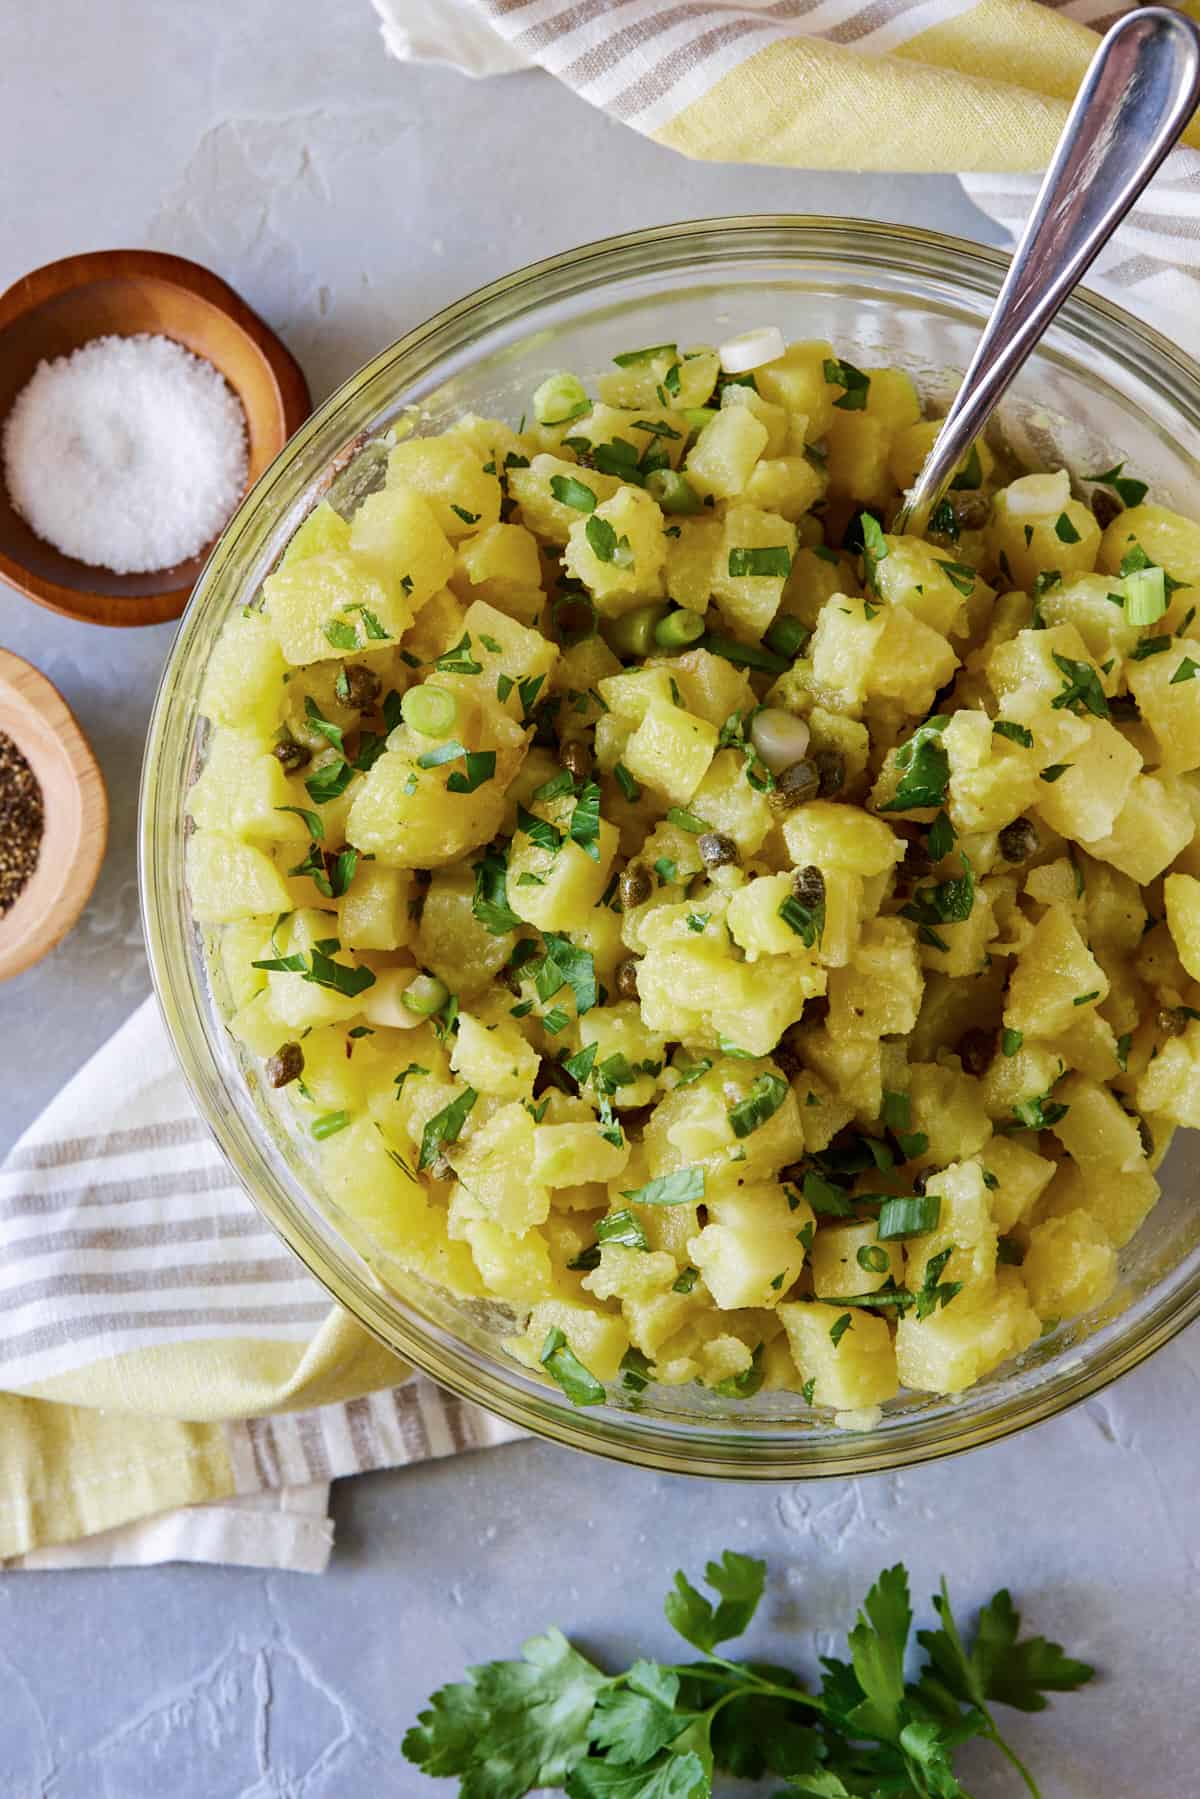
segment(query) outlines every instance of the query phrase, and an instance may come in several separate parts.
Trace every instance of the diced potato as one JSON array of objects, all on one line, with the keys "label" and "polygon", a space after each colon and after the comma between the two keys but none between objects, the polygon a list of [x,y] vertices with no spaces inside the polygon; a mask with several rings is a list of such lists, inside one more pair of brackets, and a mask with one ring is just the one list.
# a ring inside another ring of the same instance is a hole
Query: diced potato
[{"label": "diced potato", "polygon": [[564,559],[567,570],[589,589],[602,616],[616,617],[662,594],[666,544],[663,515],[657,503],[643,489],[622,487],[616,495],[600,504],[589,516],[571,525]]},{"label": "diced potato", "polygon": [[1039,1221],[1058,1218],[1082,1210],[1094,1219],[1115,1248],[1120,1249],[1133,1237],[1159,1197],[1160,1185],[1148,1168],[1119,1170],[1091,1167],[1085,1170],[1073,1161],[1065,1161],[1059,1165],[1038,1206],[1036,1215]]},{"label": "diced potato", "polygon": [[1137,1103],[1142,1112],[1162,1116],[1176,1124],[1200,1128],[1200,1023],[1190,1021],[1183,1036],[1172,1038],[1162,1045],[1157,1056],[1149,1063],[1137,1086]]},{"label": "diced potato", "polygon": [[809,652],[818,693],[829,709],[859,716],[868,697],[899,702],[906,713],[915,716],[929,712],[935,693],[951,679],[959,663],[943,637],[906,609],[872,607],[869,615],[865,601],[838,594],[822,608]]},{"label": "diced potato", "polygon": [[814,1301],[784,1305],[779,1308],[795,1363],[804,1381],[811,1381],[813,1402],[840,1410],[880,1405],[896,1395],[898,1384],[896,1356],[889,1330],[882,1318],[860,1308],[847,1310]]},{"label": "diced potato", "polygon": [[815,966],[816,943],[806,944],[803,935],[787,922],[784,911],[793,895],[793,884],[790,875],[762,875],[752,879],[732,895],[726,916],[728,928],[735,941],[745,952],[748,964],[764,956],[794,956]]},{"label": "diced potato", "polygon": [[656,1064],[660,1070],[665,1060],[665,1040],[646,1026],[636,1001],[620,1001],[591,1009],[579,1020],[580,1047],[596,1044],[595,1067],[600,1068],[612,1058],[621,1056],[634,1073],[634,1078],[616,1085],[612,1098],[614,1106],[621,1108],[639,1107],[650,1103],[657,1089],[659,1076],[653,1070]]},{"label": "diced potato", "polygon": [[1005,1026],[1047,1039],[1069,1029],[1077,1019],[1080,1007],[1093,1006],[1108,995],[1108,978],[1091,953],[1067,912],[1051,908],[1038,923],[1027,947],[1020,955],[1010,978],[1008,1001],[1004,1013]]},{"label": "diced potato", "polygon": [[1063,775],[1051,783],[1040,782],[1036,809],[1054,831],[1079,841],[1096,840],[1111,831],[1128,798],[1141,766],[1140,754],[1110,723],[1101,719],[1087,719],[1087,737],[1071,751],[1071,764]]},{"label": "diced potato", "polygon": [[837,1297],[859,1297],[876,1291],[890,1280],[901,1286],[904,1280],[904,1254],[899,1243],[879,1243],[877,1220],[868,1219],[860,1222],[824,1225],[815,1235],[810,1254],[814,1291],[818,1299],[834,1301]]},{"label": "diced potato", "polygon": [[762,457],[752,471],[744,491],[744,499],[754,507],[794,522],[804,516],[823,495],[826,485],[824,476],[815,465],[801,454]]},{"label": "diced potato", "polygon": [[806,1260],[802,1235],[815,1219],[807,1204],[793,1205],[778,1182],[757,1183],[707,1198],[708,1223],[687,1245],[692,1264],[698,1268],[718,1309],[727,1310],[743,1307],[775,1308],[797,1279]]},{"label": "diced potato", "polygon": [[[986,536],[989,552],[1007,570],[1013,584],[1030,592],[1038,574],[1044,570],[1058,570],[1064,579],[1076,574],[1089,573],[1095,568],[1101,540],[1100,528],[1089,508],[1071,497],[1064,498],[1050,477],[1025,477],[995,494]],[[1045,511],[1017,510],[1014,490],[1023,489],[1027,480],[1045,481],[1048,503]]]},{"label": "diced potato", "polygon": [[[735,634],[747,641],[757,643],[779,609],[796,541],[795,527],[785,517],[749,504],[729,506],[724,518],[724,526],[711,581],[711,591],[720,612]],[[740,572],[745,561],[742,551],[778,564],[777,572]]]},{"label": "diced potato", "polygon": [[864,813],[860,808],[826,800],[812,800],[787,814],[781,827],[791,862],[798,868],[814,864],[824,869],[841,868],[866,877],[887,873],[904,857],[905,843],[884,821]]},{"label": "diced potato", "polygon": [[533,1120],[521,1104],[515,1101],[500,1108],[468,1138],[452,1148],[453,1165],[462,1185],[456,1196],[456,1205],[462,1195],[462,1216],[488,1218],[507,1231],[518,1234],[533,1225],[543,1224],[550,1210],[549,1183],[534,1176],[535,1129]]},{"label": "diced potato", "polygon": [[599,504],[612,499],[622,488],[619,479],[592,469],[582,470],[574,463],[549,454],[535,455],[528,469],[514,468],[508,473],[507,482],[510,494],[520,507],[522,522],[528,530],[554,544],[565,545],[571,531],[580,521],[578,509],[556,498],[553,485],[554,481],[577,480],[586,485]]},{"label": "diced potato", "polygon": [[1040,1335],[1041,1322],[1030,1305],[1018,1270],[1001,1266],[993,1288],[972,1294],[963,1293],[922,1320],[910,1311],[898,1323],[895,1348],[899,1378],[908,1389],[955,1395],[974,1384],[1004,1361],[1026,1349]]},{"label": "diced potato", "polygon": [[686,710],[720,728],[734,712],[751,713],[756,705],[756,699],[745,672],[723,658],[703,649],[695,649],[671,660],[666,669],[669,678],[673,677],[679,690]]},{"label": "diced potato", "polygon": [[826,378],[825,365],[835,359],[834,346],[822,340],[789,343],[783,357],[755,370],[756,387],[763,397],[795,414],[803,415],[807,422],[805,436],[810,443],[825,436],[834,415],[834,405],[839,389]]},{"label": "diced potato", "polygon": [[[1066,1108],[1066,1114],[1051,1127],[1064,1148],[1085,1171],[1095,1168],[1135,1172],[1144,1166],[1145,1156],[1136,1120],[1127,1114],[1109,1090],[1072,1072],[1054,1088],[1054,1100]],[[1145,1105],[1139,1096],[1139,1103],[1147,1110],[1162,1109]],[[1175,1040],[1182,1045],[1185,1039]]]},{"label": "diced potato", "polygon": [[723,539],[723,523],[709,514],[700,518],[684,517],[673,521],[679,536],[668,538],[665,569],[665,588],[667,595],[681,607],[704,614],[708,607],[712,591],[712,583]]},{"label": "diced potato", "polygon": [[411,941],[415,928],[410,910],[413,890],[412,877],[408,871],[387,868],[381,864],[363,862],[358,865],[352,883],[338,903],[338,935],[345,946],[356,949],[388,951],[399,949]]},{"label": "diced potato", "polygon": [[263,852],[227,833],[214,830],[196,830],[188,840],[186,857],[188,890],[193,912],[199,923],[220,924],[262,914],[277,915],[292,909],[288,892],[275,866]]},{"label": "diced potato", "polygon": [[417,930],[415,953],[421,965],[442,979],[451,990],[463,996],[478,992],[505,965],[511,953],[516,938],[512,932],[494,933],[474,916],[474,881],[471,869],[455,868],[437,872],[426,891]]},{"label": "diced potato", "polygon": [[1170,874],[1164,882],[1164,894],[1168,929],[1187,973],[1194,980],[1200,979],[1200,880],[1186,874]]},{"label": "diced potato", "polygon": [[699,494],[720,499],[734,498],[744,491],[756,462],[766,450],[769,440],[768,428],[745,406],[720,409],[704,426],[686,459],[686,473],[691,484]]},{"label": "diced potato", "polygon": [[1195,522],[1165,507],[1152,503],[1145,503],[1122,511],[1106,528],[1097,560],[1100,567],[1109,573],[1117,573],[1124,558],[1136,547],[1140,547],[1152,563],[1161,567],[1175,579],[1193,585],[1200,581],[1200,529]]},{"label": "diced potato", "polygon": [[622,1358],[629,1344],[628,1330],[621,1319],[594,1306],[557,1299],[537,1303],[532,1309],[526,1331],[518,1338],[508,1340],[509,1351],[535,1370],[548,1337],[553,1330],[561,1331],[572,1353],[599,1381],[606,1383],[616,1380]]},{"label": "diced potato", "polygon": [[510,1099],[531,1098],[540,1058],[511,1019],[503,1019],[489,1025],[467,1012],[460,1011],[450,1066],[466,1083],[480,1092]]},{"label": "diced potato", "polygon": [[273,730],[283,691],[283,681],[286,665],[270,620],[263,612],[247,608],[230,613],[209,655],[199,705],[200,712],[217,724],[251,728],[266,736]]},{"label": "diced potato", "polygon": [[[992,1219],[1001,1235],[1011,1232],[1016,1225],[1029,1219],[1042,1194],[1056,1177],[1056,1164],[1010,1135],[992,1136],[979,1153],[979,1160],[985,1171],[985,1183],[988,1187]],[[993,1188],[986,1175],[991,1175],[996,1183]]]},{"label": "diced potato", "polygon": [[836,411],[827,433],[827,469],[830,494],[877,505],[886,504],[893,491],[888,463],[891,434],[886,424],[866,411]]},{"label": "diced potato", "polygon": [[904,920],[882,916],[867,923],[848,967],[833,969],[828,977],[829,1030],[832,1035],[877,1037],[908,1034],[916,1024],[924,982],[915,940]]},{"label": "diced potato", "polygon": [[657,700],[651,704],[640,724],[627,743],[624,758],[625,766],[635,779],[663,794],[675,805],[688,806],[705,775],[716,751],[718,732],[714,726],[668,701]]},{"label": "diced potato", "polygon": [[412,488],[390,481],[388,485],[362,502],[351,521],[350,549],[400,590],[414,616],[432,595],[446,585],[454,565],[454,554],[430,501]]},{"label": "diced potato", "polygon": [[916,1160],[920,1166],[945,1167],[952,1162],[973,1156],[989,1140],[991,1129],[981,1084],[953,1067],[914,1063],[909,1070],[909,1093],[913,1132],[924,1134],[928,1139],[928,1150]]},{"label": "diced potato", "polygon": [[756,1056],[768,1055],[787,1027],[800,1018],[805,1000],[824,991],[824,971],[795,956],[762,955],[756,962],[740,964],[698,937],[691,943],[672,943],[650,949],[638,967],[638,982],[643,1018],[650,1029],[700,1043],[710,1043],[714,1032]]},{"label": "diced potato", "polygon": [[[970,577],[964,574],[951,556],[913,537],[887,536],[887,554],[875,565],[874,578],[880,597],[890,605],[905,608],[942,635],[964,636],[968,630],[967,597],[961,588],[971,586]],[[961,585],[956,585],[947,572],[947,565],[953,569]]]},{"label": "diced potato", "polygon": [[938,1278],[942,1282],[960,1283],[965,1291],[975,1293],[990,1288],[995,1274],[997,1258],[997,1231],[980,1160],[952,1163],[927,1179],[926,1194],[940,1197],[940,1217],[935,1229],[912,1239],[906,1244],[905,1259],[908,1288],[916,1293],[926,1284],[930,1261],[947,1250],[951,1252]]},{"label": "diced potato", "polygon": [[547,1241],[541,1231],[532,1227],[520,1235],[507,1232],[490,1220],[478,1219],[464,1224],[464,1235],[486,1292],[515,1305],[526,1305],[553,1298],[555,1282]]},{"label": "diced potato", "polygon": [[475,451],[464,439],[449,434],[435,437],[405,439],[389,452],[387,484],[416,490],[428,500],[440,528],[452,543],[480,526],[485,530],[498,522],[502,490],[495,470],[486,470]]},{"label": "diced potato", "polygon": [[739,751],[731,749],[717,752],[704,777],[692,796],[690,806],[711,828],[732,838],[743,856],[753,856],[761,849],[771,830],[774,818],[765,795],[751,785],[746,776],[746,762]]},{"label": "diced potato", "polygon": [[547,1124],[536,1125],[533,1142],[532,1179],[551,1188],[576,1184],[584,1176],[590,1180],[611,1181],[622,1172],[629,1158],[629,1142],[616,1145],[601,1137],[595,1125],[581,1123]]},{"label": "diced potato", "polygon": [[1153,734],[1159,764],[1165,771],[1182,772],[1200,768],[1200,685],[1197,680],[1200,656],[1188,654],[1197,647],[1194,639],[1184,639],[1171,645],[1164,654],[1156,654],[1128,667],[1128,683],[1142,717]]},{"label": "diced potato", "polygon": [[1107,834],[1085,843],[1088,854],[1111,865],[1144,887],[1162,873],[1191,840],[1194,829],[1189,805],[1177,787],[1154,775],[1136,775],[1124,803]]},{"label": "diced potato", "polygon": [[1117,1254],[1101,1224],[1085,1210],[1075,1210],[1034,1225],[1021,1267],[1021,1275],[1034,1310],[1044,1322],[1074,1317],[1102,1303],[1109,1297],[1117,1281]]},{"label": "diced potato", "polygon": [[615,827],[602,818],[591,846],[596,854],[566,836],[575,801],[568,801],[565,809],[555,801],[540,804],[540,814],[554,813],[560,821],[554,828],[564,833],[557,848],[551,849],[522,830],[513,839],[509,856],[507,889],[510,907],[519,917],[542,930],[568,930],[597,905],[605,889],[617,847],[618,833]]}]

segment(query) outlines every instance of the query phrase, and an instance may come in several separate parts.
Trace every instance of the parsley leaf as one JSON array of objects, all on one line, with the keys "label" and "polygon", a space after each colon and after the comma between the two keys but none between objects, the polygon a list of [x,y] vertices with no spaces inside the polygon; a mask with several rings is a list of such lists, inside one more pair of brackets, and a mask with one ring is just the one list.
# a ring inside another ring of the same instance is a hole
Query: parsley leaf
[{"label": "parsley leaf", "polygon": [[472,906],[473,917],[491,934],[502,935],[519,928],[522,922],[511,908],[507,895],[507,859],[503,852],[490,847],[474,866],[475,884]]},{"label": "parsley leaf", "polygon": [[950,720],[948,716],[938,715],[926,720],[895,753],[895,765],[901,772],[901,778],[892,799],[878,806],[880,812],[907,810],[941,805],[945,799],[949,780],[949,757],[940,738]]},{"label": "parsley leaf", "polygon": [[1053,660],[1064,677],[1063,690],[1051,700],[1053,709],[1081,709],[1101,718],[1110,717],[1110,709],[1102,688],[1097,670],[1090,664],[1053,652]]},{"label": "parsley leaf", "polygon": [[1133,507],[1141,504],[1149,491],[1147,483],[1123,475],[1125,464],[1124,459],[1112,468],[1084,478],[1093,483],[1110,487],[1115,491],[1125,507]]},{"label": "parsley leaf", "polygon": [[692,1585],[681,1571],[676,1573],[674,1587],[667,1597],[664,1608],[668,1623],[688,1642],[705,1654],[711,1654],[721,1642],[744,1633],[755,1614],[765,1586],[766,1563],[727,1549],[719,1562],[710,1561],[705,1568],[705,1582],[720,1596],[716,1607]]},{"label": "parsley leaf", "polygon": [[851,363],[836,359],[825,359],[823,363],[823,373],[826,384],[842,386],[845,391],[834,401],[835,408],[847,411],[865,411],[870,383],[870,377]]},{"label": "parsley leaf", "polygon": [[694,1203],[703,1199],[705,1190],[705,1170],[699,1166],[691,1166],[653,1179],[640,1188],[623,1191],[621,1196],[637,1204],[670,1206],[686,1203]]},{"label": "parsley leaf", "polygon": [[574,1405],[581,1406],[602,1403],[605,1397],[605,1388],[573,1353],[563,1332],[557,1327],[551,1327],[538,1359]]},{"label": "parsley leaf", "polygon": [[790,1090],[787,1082],[767,1071],[756,1078],[748,1093],[728,1110],[729,1123],[734,1135],[741,1139],[753,1133],[771,1118],[783,1103]]},{"label": "parsley leaf", "polygon": [[467,1118],[478,1098],[477,1091],[469,1086],[444,1108],[429,1119],[424,1128],[418,1162],[418,1170],[424,1170],[435,1162],[445,1146],[456,1143]]}]

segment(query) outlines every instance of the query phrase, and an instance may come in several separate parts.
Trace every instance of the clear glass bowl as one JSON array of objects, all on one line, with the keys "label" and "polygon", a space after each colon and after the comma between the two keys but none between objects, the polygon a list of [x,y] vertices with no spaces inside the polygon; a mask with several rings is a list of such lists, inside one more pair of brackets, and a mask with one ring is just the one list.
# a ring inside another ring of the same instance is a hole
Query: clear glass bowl
[{"label": "clear glass bowl", "polygon": [[[709,1475],[796,1479],[898,1467],[984,1443],[1054,1414],[1137,1364],[1200,1312],[1200,1210],[1194,1202],[1200,1138],[1186,1133],[1166,1163],[1164,1197],[1122,1257],[1120,1292],[1099,1315],[1047,1334],[1024,1356],[954,1400],[906,1394],[888,1406],[877,1428],[845,1433],[790,1393],[731,1403],[699,1389],[652,1389],[583,1411],[504,1354],[504,1308],[451,1300],[402,1275],[385,1285],[317,1189],[316,1178],[241,1065],[210,988],[199,931],[190,917],[183,873],[185,795],[204,749],[197,700],[211,646],[231,609],[251,600],[301,519],[322,495],[346,511],[382,477],[381,435],[409,407],[433,430],[467,409],[516,420],[547,370],[570,367],[586,380],[610,367],[613,353],[644,343],[714,341],[760,323],[776,322],[789,338],[827,337],[858,362],[906,365],[934,402],[947,399],[965,365],[1007,265],[996,253],[947,236],[864,222],[770,215],[660,228],[602,241],[518,271],[450,307],[366,364],[309,419],[251,491],[215,549],[183,620],[158,692],[145,761],[140,829],[142,889],[153,979],[181,1065],[198,1106],[255,1203],[336,1300],[392,1349],[448,1387],[540,1435],[650,1467]],[[1080,292],[1068,304],[1020,376],[999,423],[1010,444],[1033,464],[1056,453],[1081,473],[1125,457],[1162,500],[1195,512],[1200,504],[1200,367],[1117,307]]]}]

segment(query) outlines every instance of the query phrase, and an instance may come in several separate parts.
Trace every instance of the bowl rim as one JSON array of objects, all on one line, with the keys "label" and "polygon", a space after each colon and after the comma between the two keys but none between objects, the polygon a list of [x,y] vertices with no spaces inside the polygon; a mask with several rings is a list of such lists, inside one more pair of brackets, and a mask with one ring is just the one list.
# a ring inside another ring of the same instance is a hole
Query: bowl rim
[{"label": "bowl rim", "polygon": [[[108,838],[108,804],[104,780],[93,750],[61,693],[39,669],[14,653],[0,647],[0,725],[30,762],[46,800],[43,833],[35,872],[0,923],[0,982],[19,974],[45,957],[73,927],[88,901],[102,865]],[[2,716],[6,699],[25,727],[9,727]],[[63,782],[75,804],[66,808]],[[58,788],[58,795],[47,795],[46,788]]]},{"label": "bowl rim", "polygon": [[[880,1472],[946,1458],[1041,1423],[1079,1403],[1128,1372],[1200,1315],[1200,1262],[1188,1275],[1188,1290],[1148,1301],[1136,1335],[1108,1344],[1101,1358],[1064,1352],[1054,1377],[1006,1404],[1000,1396],[982,1416],[954,1418],[953,1402],[939,1419],[936,1439],[912,1443],[909,1431],[846,1433],[837,1443],[824,1434],[819,1455],[803,1453],[804,1433],[792,1432],[790,1444],[769,1418],[740,1425],[656,1416],[650,1430],[639,1427],[637,1412],[603,1406],[576,1410],[514,1362],[500,1373],[476,1359],[468,1368],[452,1334],[425,1321],[414,1327],[394,1309],[383,1319],[370,1280],[327,1257],[312,1226],[267,1195],[253,1193],[244,1179],[249,1197],[311,1273],[366,1331],[444,1386],[538,1436],[620,1462],[672,1473],[752,1480],[797,1480]],[[360,395],[390,364],[419,350],[429,338],[501,298],[513,299],[555,274],[604,261],[618,276],[623,253],[696,245],[696,254],[719,238],[735,256],[738,238],[775,232],[793,236],[797,258],[830,236],[903,251],[906,245],[982,276],[993,295],[1011,262],[1008,253],[957,236],[874,220],[774,213],[730,215],[645,228],[594,240],[523,266],[462,296],[385,347],[338,387],[290,441],[288,462],[302,461],[310,444],[352,396]],[[196,626],[197,612],[190,606],[164,668],[150,721],[140,800],[139,877],[148,952],[156,997],[193,1100],[240,1180],[229,1112],[207,1101],[199,1074],[180,1045],[172,1020],[173,984],[162,927],[164,911],[154,878],[155,768],[173,670]],[[1065,309],[1082,329],[1091,314],[1132,337],[1159,362],[1186,379],[1200,413],[1200,364],[1136,315],[1080,286]],[[249,520],[283,459],[277,458],[233,514],[193,592],[199,601],[218,571],[224,546]],[[660,265],[666,275],[687,259]],[[501,322],[522,316],[515,304]],[[205,1035],[205,1055],[216,1065]],[[922,1415],[908,1421],[919,1432]],[[359,446],[347,435],[345,449]]]},{"label": "bowl rim", "polygon": [[[269,376],[276,398],[279,441],[276,454],[313,409],[307,378],[284,342],[226,281],[201,264],[172,253],[141,249],[117,249],[88,252],[56,259],[21,276],[0,293],[0,334],[63,294],[106,280],[142,277],[160,281],[215,309],[229,319],[249,342]],[[83,622],[128,628],[168,622],[181,614],[194,587],[192,581],[114,603],[113,597],[85,587],[73,587],[36,574],[0,547],[0,578],[22,595],[53,612]]]}]

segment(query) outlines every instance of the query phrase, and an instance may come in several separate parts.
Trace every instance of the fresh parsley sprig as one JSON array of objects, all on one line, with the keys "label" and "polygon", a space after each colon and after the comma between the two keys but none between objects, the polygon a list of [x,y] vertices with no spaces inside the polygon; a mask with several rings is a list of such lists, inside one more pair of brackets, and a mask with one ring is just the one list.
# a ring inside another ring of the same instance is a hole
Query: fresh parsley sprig
[{"label": "fresh parsley sprig", "polygon": [[[641,1658],[623,1673],[608,1675],[553,1628],[524,1644],[523,1660],[490,1662],[469,1669],[465,1680],[438,1690],[402,1742],[405,1758],[433,1777],[460,1778],[460,1799],[522,1799],[536,1788],[564,1792],[572,1799],[711,1799],[715,1773],[753,1780],[770,1773],[787,1781],[787,1793],[814,1799],[848,1799],[868,1793],[915,1799],[969,1799],[952,1765],[958,1748],[973,1736],[991,1742],[1016,1770],[1033,1799],[1040,1799],[1038,1784],[996,1722],[993,1706],[1040,1711],[1048,1693],[1077,1690],[1095,1671],[1043,1637],[1020,1638],[1020,1619],[1007,1590],[1001,1589],[981,1611],[969,1649],[954,1618],[944,1580],[932,1602],[939,1625],[916,1632],[927,1659],[915,1681],[905,1681],[904,1667],[913,1622],[907,1572],[901,1564],[884,1571],[870,1590],[848,1636],[849,1661],[822,1657],[822,1687],[812,1692],[790,1670],[758,1662],[730,1660],[719,1647],[748,1630],[764,1593],[766,1563],[728,1549],[704,1571],[712,1600],[678,1572],[663,1607],[669,1624],[705,1659],[673,1665]],[[561,1333],[552,1332],[545,1355],[563,1355]]]}]

